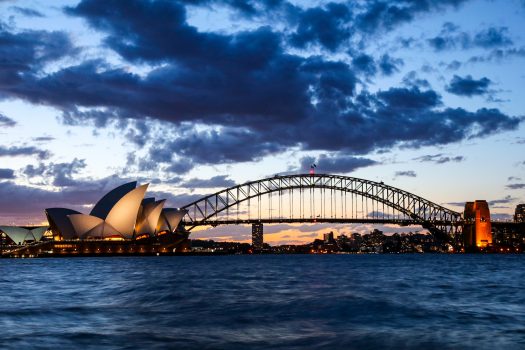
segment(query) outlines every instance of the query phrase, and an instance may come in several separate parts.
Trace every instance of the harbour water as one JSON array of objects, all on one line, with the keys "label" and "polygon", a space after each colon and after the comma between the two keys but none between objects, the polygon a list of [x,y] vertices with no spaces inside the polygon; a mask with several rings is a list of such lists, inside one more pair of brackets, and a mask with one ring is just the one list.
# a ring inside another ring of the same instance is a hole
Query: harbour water
[{"label": "harbour water", "polygon": [[0,349],[64,348],[99,349],[157,349],[171,348],[194,349],[364,349],[386,348],[423,349],[525,349],[525,255],[289,255],[86,258],[0,259]]}]

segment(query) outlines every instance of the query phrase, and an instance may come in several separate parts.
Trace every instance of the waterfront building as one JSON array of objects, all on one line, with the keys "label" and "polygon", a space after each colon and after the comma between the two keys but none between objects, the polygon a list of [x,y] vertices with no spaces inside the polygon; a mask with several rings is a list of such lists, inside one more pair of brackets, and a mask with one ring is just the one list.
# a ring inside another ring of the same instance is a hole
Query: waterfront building
[{"label": "waterfront building", "polygon": [[324,243],[333,243],[334,241],[334,235],[332,231],[328,233],[324,233],[323,236]]},{"label": "waterfront building", "polygon": [[87,239],[110,240],[129,240],[146,238],[156,236],[166,232],[175,232],[186,211],[173,208],[164,208],[165,200],[155,200],[155,198],[143,198],[149,184],[137,186],[137,182],[129,182],[110,191],[97,202],[89,214],[83,214],[71,209],[63,208],[46,208],[45,213],[55,240]]},{"label": "waterfront building", "polygon": [[252,224],[252,248],[255,250],[262,250],[263,248],[264,243],[263,236],[263,224],[261,223],[255,223],[257,224]]},{"label": "waterfront building", "polygon": [[44,233],[48,228],[47,226],[27,227],[6,226],[0,226],[0,236],[2,240],[1,245],[21,245],[25,243],[35,242],[41,240]]},{"label": "waterfront building", "polygon": [[0,226],[0,249],[3,255],[16,257],[47,256],[65,256],[131,254],[156,254],[180,252],[187,242],[188,234],[180,224],[187,211],[182,209],[164,208],[165,200],[155,200],[155,198],[144,198],[148,184],[137,186],[137,182],[131,182],[111,190],[97,202],[89,214],[84,214],[74,210],[65,208],[48,208],[44,210],[50,225],[39,227],[22,227]]}]

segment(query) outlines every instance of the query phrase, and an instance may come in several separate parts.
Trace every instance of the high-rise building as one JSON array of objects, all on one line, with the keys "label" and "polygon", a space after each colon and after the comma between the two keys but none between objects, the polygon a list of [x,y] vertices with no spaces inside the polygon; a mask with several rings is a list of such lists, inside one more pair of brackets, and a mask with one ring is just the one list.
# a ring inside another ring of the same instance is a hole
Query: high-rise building
[{"label": "high-rise building", "polygon": [[333,243],[334,241],[334,235],[332,231],[328,233],[324,233],[323,237],[324,239],[324,243]]},{"label": "high-rise building", "polygon": [[262,250],[264,241],[263,240],[263,224],[261,223],[255,223],[257,224],[252,224],[252,248],[255,250]]},{"label": "high-rise building", "polygon": [[525,204],[519,204],[516,206],[514,220],[516,222],[525,222]]}]

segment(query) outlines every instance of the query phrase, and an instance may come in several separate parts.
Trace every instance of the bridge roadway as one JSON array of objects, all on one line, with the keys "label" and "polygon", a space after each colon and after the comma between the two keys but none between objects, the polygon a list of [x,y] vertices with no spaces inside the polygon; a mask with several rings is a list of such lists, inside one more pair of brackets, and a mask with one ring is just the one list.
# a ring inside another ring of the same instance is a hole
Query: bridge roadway
[{"label": "bridge roadway", "polygon": [[346,218],[287,218],[267,219],[239,219],[217,220],[209,220],[194,222],[181,222],[185,226],[189,226],[193,227],[198,226],[207,226],[232,225],[255,224],[261,223],[266,224],[293,223],[325,223],[348,224],[354,224],[358,223],[369,224],[393,224],[401,226],[419,225],[422,226],[428,225],[437,226],[462,226],[464,222],[460,221],[453,222],[438,220],[423,222],[419,220],[393,219],[374,219],[360,218],[356,219]]}]

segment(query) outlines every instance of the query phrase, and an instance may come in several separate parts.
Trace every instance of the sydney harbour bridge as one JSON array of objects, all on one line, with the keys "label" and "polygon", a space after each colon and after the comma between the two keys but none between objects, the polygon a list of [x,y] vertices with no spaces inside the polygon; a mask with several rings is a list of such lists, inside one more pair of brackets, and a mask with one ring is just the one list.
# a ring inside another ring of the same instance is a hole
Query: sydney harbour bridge
[{"label": "sydney harbour bridge", "polygon": [[369,180],[339,175],[321,174],[297,174],[272,177],[237,185],[206,196],[183,207],[187,212],[182,223],[188,231],[200,226],[211,226],[236,224],[285,223],[360,223],[410,225],[420,225],[438,238],[446,241],[457,240],[465,222],[461,214],[414,194],[386,184]]}]

